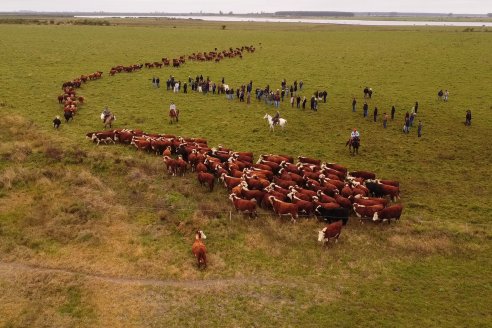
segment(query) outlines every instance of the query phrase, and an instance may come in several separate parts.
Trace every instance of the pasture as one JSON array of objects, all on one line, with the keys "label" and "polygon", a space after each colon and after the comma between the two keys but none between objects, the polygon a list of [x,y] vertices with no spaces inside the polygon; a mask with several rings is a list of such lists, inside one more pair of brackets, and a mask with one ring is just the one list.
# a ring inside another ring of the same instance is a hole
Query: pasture
[{"label": "pasture", "polygon": [[[492,321],[491,172],[492,104],[490,95],[492,32],[463,32],[462,28],[409,28],[227,23],[226,30],[218,23],[142,19],[115,26],[70,26],[0,25],[0,72],[0,327],[127,327],[131,326],[160,327],[204,326],[239,327],[399,326],[464,327],[488,326]],[[399,223],[389,225],[363,224],[352,218],[337,244],[322,248],[316,238],[323,224],[311,218],[294,225],[264,212],[255,220],[234,213],[223,187],[207,193],[190,173],[182,179],[166,175],[161,158],[121,146],[96,146],[85,139],[85,133],[103,129],[98,116],[106,105],[117,115],[114,127],[205,138],[212,144],[255,153],[279,153],[308,156],[342,164],[353,170],[371,170],[380,177],[400,181],[404,211]],[[279,88],[282,79],[304,81],[303,95],[309,98],[314,91],[328,90],[328,101],[316,112],[291,108],[286,99],[281,105],[281,114],[288,122],[285,131],[270,132],[263,116],[275,110],[253,98],[250,106],[222,96],[166,92],[165,81],[170,74],[183,81],[200,74],[236,87],[253,80],[253,87]],[[181,68],[144,69],[130,74],[107,75],[111,66],[134,64],[242,45],[255,45],[257,52],[221,62],[187,63]],[[50,121],[63,113],[57,100],[62,82],[99,70],[104,72],[102,80],[91,81],[76,91],[87,99],[73,121],[54,132]],[[197,228],[207,234],[208,268],[198,271],[191,249]],[[423,120],[423,137],[418,139],[415,124],[408,136],[401,132],[404,114],[417,100],[419,104],[417,120]],[[359,156],[350,156],[345,144],[354,126],[362,133]],[[367,120],[362,118],[362,89],[367,85],[374,89]],[[167,113],[171,100],[180,108],[180,123],[169,125]],[[381,116],[396,105],[395,119],[383,130]],[[437,100],[438,89],[450,90],[448,103]],[[473,113],[471,128],[463,125],[467,108]],[[151,77],[160,76],[161,89],[152,88]],[[381,114],[375,124],[371,117],[375,105]],[[357,97],[357,113],[351,113],[352,96]]]}]

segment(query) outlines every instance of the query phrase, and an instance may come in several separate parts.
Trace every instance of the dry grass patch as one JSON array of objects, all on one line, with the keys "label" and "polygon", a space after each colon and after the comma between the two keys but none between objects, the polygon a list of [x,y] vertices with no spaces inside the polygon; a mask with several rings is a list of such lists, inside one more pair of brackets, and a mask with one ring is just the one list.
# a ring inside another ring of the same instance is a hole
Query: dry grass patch
[{"label": "dry grass patch", "polygon": [[416,236],[414,235],[412,236],[395,235],[388,238],[389,246],[395,247],[406,252],[408,252],[418,256],[423,255],[430,255],[438,253],[441,254],[450,254],[454,251],[455,246],[452,240],[445,236]]}]

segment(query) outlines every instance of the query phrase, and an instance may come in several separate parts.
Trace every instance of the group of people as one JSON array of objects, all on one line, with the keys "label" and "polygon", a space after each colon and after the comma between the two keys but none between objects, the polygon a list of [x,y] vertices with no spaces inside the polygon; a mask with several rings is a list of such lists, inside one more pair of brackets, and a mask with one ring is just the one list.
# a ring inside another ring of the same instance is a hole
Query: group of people
[{"label": "group of people", "polygon": [[443,93],[442,88],[438,93],[438,99],[447,102],[449,97],[449,91],[447,90],[446,89]]},{"label": "group of people", "polygon": [[[413,125],[419,108],[419,103],[416,101],[411,113],[407,111],[405,118],[403,129],[403,133],[407,134],[410,133],[410,129]],[[368,117],[369,109],[368,101],[364,101],[363,108],[363,116],[364,118]],[[385,111],[382,117],[383,128],[387,128],[388,121],[389,117]],[[371,98],[372,94],[372,89],[366,87],[364,90],[364,94],[365,98]],[[375,106],[373,112],[373,121],[377,123],[379,112],[377,106]],[[417,131],[418,138],[422,136],[422,132],[423,126],[422,122],[419,120]],[[355,96],[353,96],[352,101],[352,112],[356,112],[357,100]],[[395,117],[396,109],[394,105],[393,105],[390,112],[392,121]],[[368,94],[368,96],[365,95]]]}]

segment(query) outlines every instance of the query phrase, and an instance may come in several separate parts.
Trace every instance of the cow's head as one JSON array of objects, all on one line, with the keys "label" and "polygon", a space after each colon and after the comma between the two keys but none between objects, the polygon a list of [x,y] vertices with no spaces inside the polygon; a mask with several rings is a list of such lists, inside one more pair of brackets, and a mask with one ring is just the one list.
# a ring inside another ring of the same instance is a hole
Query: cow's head
[{"label": "cow's head", "polygon": [[326,226],[325,228],[319,231],[318,236],[318,240],[319,242],[323,242],[325,238],[325,236]]},{"label": "cow's head", "polygon": [[275,198],[274,196],[269,196],[268,198],[269,202],[273,205]]},{"label": "cow's head", "polygon": [[378,221],[379,220],[378,213],[379,212],[375,212],[373,216],[373,221]]},{"label": "cow's head", "polygon": [[205,239],[207,238],[205,234],[204,234],[202,230],[198,230],[197,233],[201,239]]}]

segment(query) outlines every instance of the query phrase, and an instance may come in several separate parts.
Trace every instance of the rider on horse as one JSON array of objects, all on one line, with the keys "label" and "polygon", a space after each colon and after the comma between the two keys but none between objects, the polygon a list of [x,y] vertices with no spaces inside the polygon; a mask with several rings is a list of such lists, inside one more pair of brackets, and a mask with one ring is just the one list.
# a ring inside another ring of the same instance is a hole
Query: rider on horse
[{"label": "rider on horse", "polygon": [[174,116],[172,117],[176,116],[176,104],[175,106],[174,102],[171,102],[169,109],[170,113],[169,112],[170,116]]},{"label": "rider on horse", "polygon": [[275,115],[272,119],[273,125],[278,125],[280,120],[280,114],[278,110]]},{"label": "rider on horse", "polygon": [[351,133],[350,140],[351,141],[353,141],[355,138],[359,139],[360,137],[360,135],[356,128],[355,127]]},{"label": "rider on horse", "polygon": [[102,113],[103,115],[103,121],[105,121],[107,117],[108,117],[112,114],[111,113],[107,106],[106,106],[103,111]]}]

